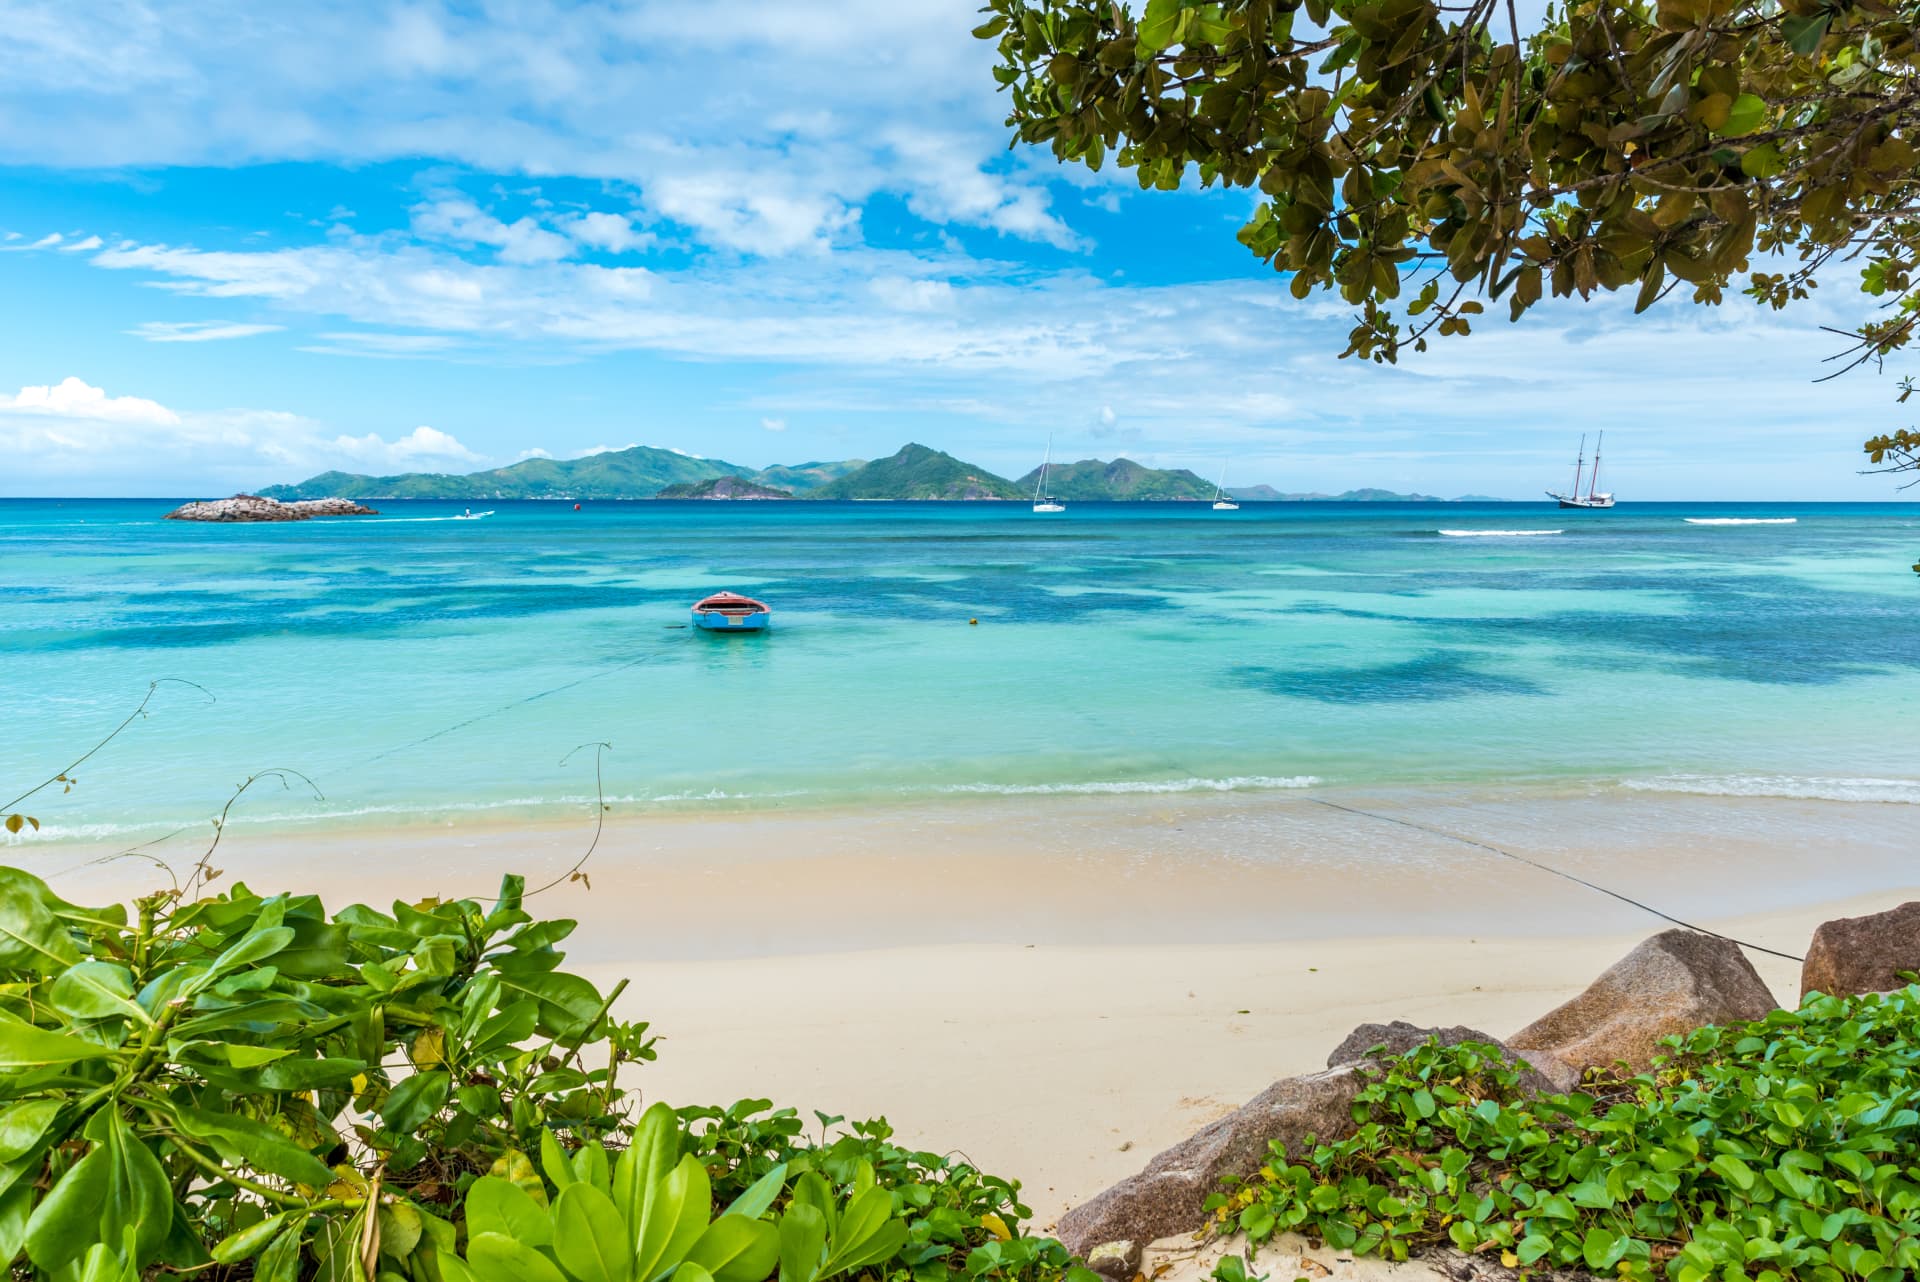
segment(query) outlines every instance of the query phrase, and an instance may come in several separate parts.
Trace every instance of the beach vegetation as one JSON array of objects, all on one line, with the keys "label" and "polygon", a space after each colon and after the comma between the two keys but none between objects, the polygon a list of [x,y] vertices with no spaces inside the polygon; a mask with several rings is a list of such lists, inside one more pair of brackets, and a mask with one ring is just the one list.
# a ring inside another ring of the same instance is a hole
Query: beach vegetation
[{"label": "beach vegetation", "polygon": [[1230,1183],[1207,1204],[1220,1231],[1244,1233],[1252,1249],[1289,1230],[1346,1251],[1398,1260],[1438,1247],[1491,1256],[1519,1271],[1565,1268],[1645,1282],[1748,1278],[1758,1282],[1894,1281],[1920,1274],[1920,985],[1890,993],[1845,997],[1811,996],[1797,1011],[1778,1011],[1758,1022],[1700,1029],[1664,1042],[1664,1054],[1647,1073],[1594,1072],[1572,1093],[1524,1097],[1518,1067],[1492,1044],[1429,1045],[1373,1061],[1376,1075],[1354,1100],[1354,1134],[1289,1152],[1277,1145],[1255,1177]]},{"label": "beach vegetation", "polygon": [[[1237,238],[1286,277],[1296,299],[1329,292],[1356,310],[1343,355],[1388,363],[1443,336],[1467,336],[1490,305],[1518,320],[1543,299],[1622,295],[1641,313],[1669,296],[1712,306],[1736,291],[1773,310],[1807,301],[1823,280],[1847,279],[1870,296],[1871,315],[1847,333],[1834,370],[1878,363],[1911,343],[1920,319],[1920,149],[1920,53],[1914,0],[1567,0],[1523,28],[1520,9],[1484,0],[1449,6],[1426,0],[1148,0],[988,0],[976,36],[996,42],[1014,139],[1047,148],[1063,164],[1130,169],[1143,189],[1170,191],[1189,184],[1250,189],[1257,200]],[[1903,467],[1920,466],[1910,451],[1891,457]]]},{"label": "beach vegetation", "polygon": [[1021,1236],[1018,1188],[960,1162],[894,1147],[884,1121],[806,1135],[794,1115],[756,1099],[728,1108],[636,1109],[632,1071],[656,1057],[653,1032],[610,1013],[625,984],[606,992],[561,966],[572,921],[535,919],[521,878],[507,877],[491,901],[461,898],[327,911],[314,895],[206,889],[219,872],[202,858],[186,884],[104,908],[70,903],[27,871],[0,867],[0,1255],[16,1276],[64,1282],[114,1282],[177,1273],[268,1282],[504,1282],[505,1278],[632,1282],[815,1282],[850,1277],[1050,1281],[1077,1271],[1058,1242]]}]

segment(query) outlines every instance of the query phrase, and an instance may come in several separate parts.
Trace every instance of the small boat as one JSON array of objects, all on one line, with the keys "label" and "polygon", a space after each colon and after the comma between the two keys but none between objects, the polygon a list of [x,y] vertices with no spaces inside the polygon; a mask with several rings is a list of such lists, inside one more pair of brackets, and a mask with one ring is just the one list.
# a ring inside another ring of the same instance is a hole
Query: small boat
[{"label": "small boat", "polygon": [[1216,511],[1239,511],[1239,505],[1228,498],[1224,491],[1224,481],[1227,466],[1223,464],[1219,480],[1216,487],[1216,495],[1211,507]]},{"label": "small boat", "polygon": [[488,517],[494,514],[493,510],[489,510],[476,513],[469,509],[461,514],[456,516],[452,519],[469,520],[476,520]]},{"label": "small boat", "polygon": [[698,628],[717,631],[736,631],[763,630],[769,627],[771,611],[765,603],[727,590],[710,595],[694,605],[691,612],[692,623]]},{"label": "small boat", "polygon": [[1548,491],[1548,496],[1557,500],[1561,509],[1611,509],[1615,504],[1614,494],[1597,491],[1597,480],[1600,463],[1601,447],[1605,438],[1603,431],[1597,442],[1593,469],[1587,478],[1587,492],[1584,496],[1580,492],[1582,476],[1585,470],[1584,459],[1584,434],[1581,439],[1580,453],[1577,460],[1575,481],[1570,492],[1566,494]]},{"label": "small boat", "polygon": [[1036,513],[1057,513],[1064,512],[1065,508],[1063,504],[1057,502],[1045,492],[1047,476],[1050,468],[1051,440],[1049,435],[1046,451],[1036,484],[1032,510]]}]

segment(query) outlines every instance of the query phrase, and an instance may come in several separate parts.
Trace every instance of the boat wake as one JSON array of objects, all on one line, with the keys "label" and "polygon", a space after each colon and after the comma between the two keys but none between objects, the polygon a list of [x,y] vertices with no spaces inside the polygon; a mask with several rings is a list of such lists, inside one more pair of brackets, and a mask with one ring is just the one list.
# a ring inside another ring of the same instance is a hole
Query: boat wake
[{"label": "boat wake", "polygon": [[1726,517],[1722,518],[1682,518],[1689,524],[1712,526],[1780,525],[1797,523],[1797,518],[1790,517],[1778,518],[1741,518]]},{"label": "boat wake", "polygon": [[1436,532],[1443,537],[1526,537],[1564,534],[1564,529],[1531,530],[1481,530],[1441,529]]},{"label": "boat wake", "polygon": [[1721,775],[1678,774],[1646,779],[1626,779],[1622,785],[1629,790],[1716,796],[1773,798],[1801,800],[1857,801],[1920,805],[1920,781],[1863,777],[1813,777],[1778,775]]}]

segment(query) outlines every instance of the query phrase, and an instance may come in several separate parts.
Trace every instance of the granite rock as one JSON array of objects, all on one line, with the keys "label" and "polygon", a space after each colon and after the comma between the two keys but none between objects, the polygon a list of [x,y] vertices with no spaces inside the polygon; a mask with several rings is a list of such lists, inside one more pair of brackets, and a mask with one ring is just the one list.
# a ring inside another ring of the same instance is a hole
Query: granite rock
[{"label": "granite rock", "polygon": [[1913,901],[1877,914],[1830,920],[1819,926],[1813,935],[1802,970],[1801,998],[1814,991],[1834,996],[1890,991],[1905,986],[1898,973],[1902,971],[1920,972],[1920,901]]}]

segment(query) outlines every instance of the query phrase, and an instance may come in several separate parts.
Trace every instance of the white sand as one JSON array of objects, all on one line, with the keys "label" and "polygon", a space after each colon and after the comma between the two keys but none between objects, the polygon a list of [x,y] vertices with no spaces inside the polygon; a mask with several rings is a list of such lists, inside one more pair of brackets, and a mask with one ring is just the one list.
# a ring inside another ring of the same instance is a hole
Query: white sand
[{"label": "white sand", "polygon": [[[664,1037],[659,1063],[636,1070],[647,1096],[681,1104],[755,1097],[855,1118],[886,1114],[906,1144],[961,1152],[986,1169],[1021,1179],[1041,1227],[1281,1077],[1313,1070],[1356,1023],[1397,1018],[1508,1034],[1571,995],[1663,922],[1578,886],[1449,841],[1353,821],[1291,799],[1228,797],[1173,800],[1114,798],[796,816],[631,820],[611,826],[591,866],[593,890],[566,884],[533,903],[543,915],[580,917],[569,965],[604,985],[630,978],[620,1014],[650,1020]],[[1905,806],[1667,798],[1593,806],[1575,797],[1549,817],[1512,808],[1425,812],[1417,817],[1505,843],[1545,830],[1575,838],[1520,849],[1651,899],[1727,933],[1797,954],[1819,921],[1912,900]],[[585,844],[579,826],[230,837],[218,863],[259,888],[322,889],[330,905],[447,893],[489,894],[503,869],[563,870]],[[125,861],[55,879],[80,900],[149,886],[152,871]],[[1784,1003],[1797,998],[1797,965],[1757,956],[1758,969]],[[41,871],[80,861],[66,848],[12,861]],[[1280,1256],[1261,1270],[1292,1278]]]}]

